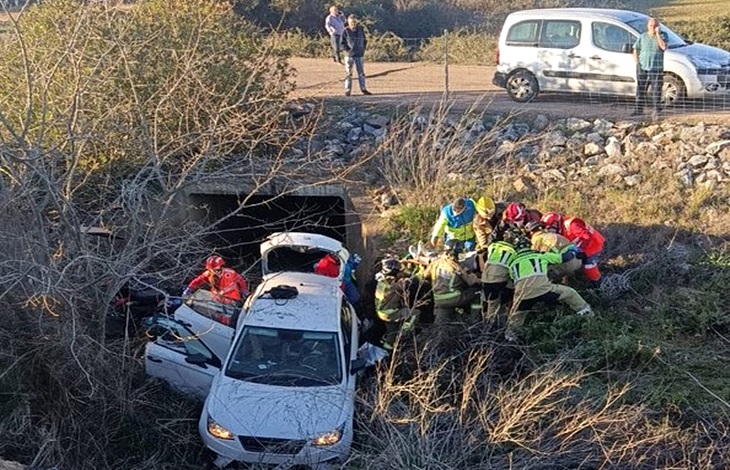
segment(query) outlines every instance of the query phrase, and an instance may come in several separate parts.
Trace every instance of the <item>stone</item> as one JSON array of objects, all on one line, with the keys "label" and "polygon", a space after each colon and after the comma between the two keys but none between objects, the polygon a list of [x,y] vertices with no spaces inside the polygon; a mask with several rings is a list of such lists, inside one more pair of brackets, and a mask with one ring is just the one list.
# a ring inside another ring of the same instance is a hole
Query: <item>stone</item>
[{"label": "stone", "polygon": [[708,161],[710,157],[707,155],[695,155],[688,160],[687,163],[693,167],[697,167],[704,166]]},{"label": "stone", "polygon": [[692,169],[688,166],[676,173],[676,175],[684,186],[689,187],[694,184],[694,175]]},{"label": "stone", "polygon": [[625,177],[624,176],[624,181],[627,186],[632,187],[636,186],[641,183],[643,179],[641,174],[634,174],[633,175],[629,175]]},{"label": "stone", "polygon": [[697,125],[689,127],[682,127],[679,138],[683,141],[700,141],[706,131],[705,123],[698,123]]},{"label": "stone", "polygon": [[672,144],[674,142],[673,137],[673,132],[669,131],[665,131],[667,132],[662,132],[653,136],[652,140],[655,144],[665,146]]},{"label": "stone", "polygon": [[382,128],[387,125],[389,121],[388,117],[379,114],[375,114],[370,116],[365,119],[365,123],[375,128]]},{"label": "stone", "polygon": [[724,161],[722,165],[722,171],[727,174],[730,175],[730,161]]},{"label": "stone", "polygon": [[566,130],[572,133],[583,131],[592,127],[592,125],[590,122],[583,119],[575,118],[570,117],[565,120],[565,126]]},{"label": "stone", "polygon": [[622,144],[626,152],[633,153],[634,149],[641,143],[649,140],[645,134],[639,132],[635,132],[628,135],[623,139]]},{"label": "stone", "polygon": [[724,161],[730,161],[730,148],[723,148],[717,155],[717,157]]},{"label": "stone", "polygon": [[561,170],[557,169],[551,169],[547,170],[542,173],[542,177],[543,177],[550,180],[565,181],[565,178],[566,179],[564,174]]},{"label": "stone", "polygon": [[548,134],[543,138],[543,146],[547,148],[554,147],[562,147],[566,145],[568,139],[560,132],[556,131]]},{"label": "stone", "polygon": [[347,121],[340,121],[336,126],[336,128],[344,133],[344,132],[348,132],[353,128],[355,127],[351,122]]},{"label": "stone", "polygon": [[582,152],[586,143],[585,138],[580,133],[569,138],[566,143],[566,148],[571,151],[578,152]]},{"label": "stone", "polygon": [[596,119],[593,123],[593,131],[605,137],[612,131],[614,127],[613,123],[607,120],[603,119]]},{"label": "stone", "polygon": [[661,131],[661,127],[658,125],[649,125],[649,126],[644,127],[643,132],[647,137],[651,139]]},{"label": "stone", "polygon": [[305,153],[303,150],[293,147],[288,150],[289,157],[295,159],[300,159],[304,157]]},{"label": "stone", "polygon": [[588,142],[584,147],[583,154],[587,156],[592,156],[597,155],[603,153],[604,149],[598,144],[594,142]]},{"label": "stone", "polygon": [[357,127],[358,128],[351,128],[347,135],[347,140],[351,142],[356,142],[359,140],[362,133],[363,132],[361,128]]},{"label": "stone", "polygon": [[377,128],[366,123],[362,125],[362,129],[366,134],[371,135],[375,135]]},{"label": "stone", "polygon": [[623,155],[620,141],[616,137],[609,137],[604,148],[605,151],[609,158],[620,159]]},{"label": "stone", "polygon": [[717,155],[723,150],[730,147],[730,140],[723,140],[715,142],[708,145],[705,149],[705,153],[712,155]]},{"label": "stone", "polygon": [[595,155],[588,158],[584,161],[584,165],[589,166],[594,166],[601,162],[601,161],[605,159],[605,155],[603,154],[599,154],[601,155]]},{"label": "stone", "polygon": [[719,183],[723,181],[724,179],[722,175],[719,171],[715,170],[710,170],[705,173],[706,176],[708,180],[713,180]]},{"label": "stone", "polygon": [[533,130],[536,132],[540,132],[544,130],[548,127],[550,121],[549,120],[546,116],[542,114],[538,114],[535,119],[533,123]]},{"label": "stone", "polygon": [[343,155],[345,152],[344,146],[336,143],[330,143],[325,149],[325,153],[332,153],[338,156]]},{"label": "stone", "polygon": [[650,160],[654,161],[661,158],[663,156],[662,149],[656,144],[652,142],[643,142],[638,144],[632,153],[638,158]]},{"label": "stone", "polygon": [[524,177],[519,177],[514,181],[512,185],[516,192],[521,193],[527,193],[533,191],[534,187],[530,180]]},{"label": "stone", "polygon": [[715,157],[710,157],[707,162],[703,168],[705,170],[714,170],[718,168],[719,168],[719,162],[717,158]]},{"label": "stone", "polygon": [[604,144],[604,138],[601,134],[594,132],[593,132],[586,135],[586,139],[587,141],[596,143],[602,145]]},{"label": "stone", "polygon": [[624,166],[619,164],[613,163],[608,163],[600,168],[597,173],[597,176],[602,177],[607,177],[617,175],[623,176],[627,172]]}]

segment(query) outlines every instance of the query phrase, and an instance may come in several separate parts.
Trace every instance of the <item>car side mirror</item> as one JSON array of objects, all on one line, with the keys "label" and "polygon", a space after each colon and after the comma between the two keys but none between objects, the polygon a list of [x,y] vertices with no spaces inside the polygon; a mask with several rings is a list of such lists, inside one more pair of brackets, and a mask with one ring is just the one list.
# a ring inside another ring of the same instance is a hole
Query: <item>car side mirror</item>
[{"label": "car side mirror", "polygon": [[629,43],[624,43],[622,47],[622,52],[625,53],[632,53],[633,51],[633,46]]},{"label": "car side mirror", "polygon": [[353,375],[367,367],[367,361],[364,359],[356,359],[351,361],[350,366],[350,374]]},{"label": "car side mirror", "polygon": [[190,355],[186,356],[185,361],[191,364],[197,365],[203,368],[207,368],[207,364],[208,360],[204,355],[200,353]]}]

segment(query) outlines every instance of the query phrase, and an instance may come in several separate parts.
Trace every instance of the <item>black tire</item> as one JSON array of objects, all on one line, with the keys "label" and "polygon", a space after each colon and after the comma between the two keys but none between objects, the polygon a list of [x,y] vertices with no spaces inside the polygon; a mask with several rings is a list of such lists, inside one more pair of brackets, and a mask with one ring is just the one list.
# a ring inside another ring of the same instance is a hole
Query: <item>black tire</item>
[{"label": "black tire", "polygon": [[539,92],[539,86],[536,77],[531,73],[525,70],[518,70],[508,76],[506,82],[506,89],[511,99],[516,102],[523,103],[529,102],[535,99]]},{"label": "black tire", "polygon": [[662,90],[660,99],[662,107],[667,108],[676,106],[685,96],[685,85],[681,79],[674,75],[664,73]]}]

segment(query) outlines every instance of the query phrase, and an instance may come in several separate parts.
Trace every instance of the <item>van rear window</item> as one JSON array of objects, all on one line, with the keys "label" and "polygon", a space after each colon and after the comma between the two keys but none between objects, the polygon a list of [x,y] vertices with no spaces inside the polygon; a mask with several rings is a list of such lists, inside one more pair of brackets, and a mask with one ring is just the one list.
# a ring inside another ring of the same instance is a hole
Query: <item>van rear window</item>
[{"label": "van rear window", "polygon": [[527,21],[520,22],[511,26],[508,32],[506,40],[507,45],[522,46],[536,46],[538,41],[541,20],[529,20]]}]

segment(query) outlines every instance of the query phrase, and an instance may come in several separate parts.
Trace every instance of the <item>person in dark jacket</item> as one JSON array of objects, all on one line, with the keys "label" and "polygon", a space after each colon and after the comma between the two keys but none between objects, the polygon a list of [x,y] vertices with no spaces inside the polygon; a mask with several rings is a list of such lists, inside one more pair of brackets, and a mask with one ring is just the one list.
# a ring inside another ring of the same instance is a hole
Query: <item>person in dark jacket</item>
[{"label": "person in dark jacket", "polygon": [[358,20],[354,15],[350,15],[347,20],[347,25],[342,36],[342,48],[345,52],[346,56],[345,65],[346,70],[345,85],[345,95],[350,97],[352,89],[352,71],[354,66],[357,70],[359,86],[362,94],[367,95],[372,94],[367,90],[363,62],[363,57],[367,43],[367,39],[363,27],[358,24]]}]

